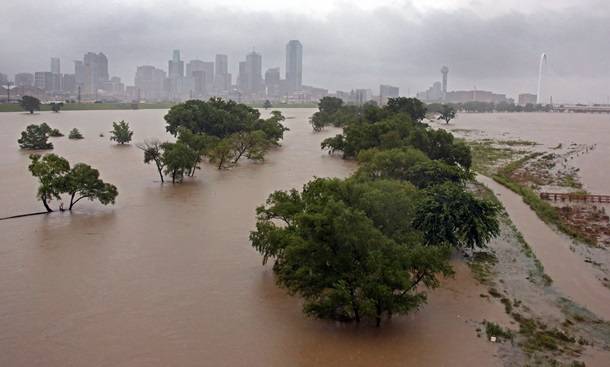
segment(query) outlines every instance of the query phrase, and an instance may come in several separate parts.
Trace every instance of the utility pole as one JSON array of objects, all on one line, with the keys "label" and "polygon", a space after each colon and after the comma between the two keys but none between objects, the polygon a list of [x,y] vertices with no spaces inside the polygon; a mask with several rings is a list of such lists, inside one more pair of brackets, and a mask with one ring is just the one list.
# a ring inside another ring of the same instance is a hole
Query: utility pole
[{"label": "utility pole", "polygon": [[78,104],[82,103],[81,102],[81,87],[79,84],[78,89],[78,94],[77,96]]}]

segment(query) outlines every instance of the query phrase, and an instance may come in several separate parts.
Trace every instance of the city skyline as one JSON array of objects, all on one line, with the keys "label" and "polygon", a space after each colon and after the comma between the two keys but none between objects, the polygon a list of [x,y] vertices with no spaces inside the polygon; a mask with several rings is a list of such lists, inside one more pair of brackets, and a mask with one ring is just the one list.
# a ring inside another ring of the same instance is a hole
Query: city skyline
[{"label": "city skyline", "polygon": [[[30,0],[4,6],[10,16],[1,26],[0,39],[5,46],[0,52],[0,72],[12,75],[23,70],[48,70],[48,57],[61,55],[63,66],[89,49],[101,50],[113,61],[110,72],[126,80],[132,80],[135,66],[148,64],[164,69],[168,50],[181,49],[184,59],[212,60],[216,53],[226,54],[233,61],[242,59],[245,51],[253,47],[264,56],[265,67],[285,67],[283,46],[288,39],[298,39],[308,47],[303,63],[308,83],[335,90],[356,86],[374,88],[380,83],[396,84],[405,94],[425,90],[437,76],[439,66],[445,64],[452,69],[452,88],[494,90],[514,96],[522,92],[536,93],[538,61],[541,51],[549,55],[548,84],[555,101],[606,102],[610,83],[608,72],[609,51],[603,47],[610,32],[610,26],[606,20],[610,12],[603,2],[592,0],[578,2],[569,0],[515,5],[514,1],[500,1],[488,15],[489,5],[478,5],[463,1],[441,1],[437,5],[424,7],[405,2],[345,6],[312,4],[321,8],[319,15],[309,15],[296,4],[286,4],[276,8],[277,2],[261,3],[256,1],[242,8],[232,1],[226,6],[218,2],[183,2],[180,6],[165,0],[158,0],[153,7],[143,0],[136,5],[128,1],[124,8],[112,3],[92,5],[81,4],[77,9],[62,1],[37,15],[35,28],[31,15],[39,5]],[[31,38],[31,42],[15,43],[11,34]],[[229,67],[234,79],[237,74],[237,64],[232,61]],[[53,26],[58,19],[62,19],[62,28]],[[121,14],[121,23],[116,20],[114,14]],[[197,31],[205,23],[206,32]],[[435,26],[440,18],[444,26]],[[57,39],[70,40],[57,43]]]}]

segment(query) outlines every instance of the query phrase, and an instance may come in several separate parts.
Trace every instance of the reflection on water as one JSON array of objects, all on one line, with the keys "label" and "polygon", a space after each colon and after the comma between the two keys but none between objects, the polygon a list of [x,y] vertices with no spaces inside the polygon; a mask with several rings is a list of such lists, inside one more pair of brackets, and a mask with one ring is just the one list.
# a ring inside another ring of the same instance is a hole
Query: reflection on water
[{"label": "reflection on water", "polygon": [[299,300],[289,296],[275,285],[270,267],[261,267],[261,258],[249,245],[248,234],[255,224],[254,210],[273,190],[299,187],[314,176],[347,176],[355,166],[320,151],[319,142],[337,130],[313,134],[307,120],[313,109],[288,109],[283,114],[296,118],[285,120],[289,128],[283,147],[269,154],[263,164],[244,163],[231,171],[219,171],[205,165],[194,180],[187,179],[183,185],[159,184],[155,167],[142,164],[142,152],[132,145],[120,148],[107,140],[112,121],[126,119],[134,131],[134,142],[153,137],[171,139],[165,134],[162,110],[41,113],[33,116],[19,113],[0,113],[0,188],[0,216],[41,210],[41,204],[35,200],[36,183],[27,170],[28,154],[19,150],[16,141],[26,124],[46,122],[65,133],[75,126],[86,136],[84,140],[53,139],[56,152],[74,163],[82,160],[99,169],[103,179],[118,186],[117,205],[105,208],[97,203],[81,202],[73,214],[61,213],[0,222],[0,351],[0,366],[342,366],[441,366],[499,365],[493,345],[477,338],[471,320],[504,320],[501,307],[480,300],[484,289],[474,283],[465,267],[457,262],[457,277],[446,281],[444,287],[431,293],[429,303],[420,312],[388,322],[380,330],[369,325],[354,327],[309,319],[302,314]]}]

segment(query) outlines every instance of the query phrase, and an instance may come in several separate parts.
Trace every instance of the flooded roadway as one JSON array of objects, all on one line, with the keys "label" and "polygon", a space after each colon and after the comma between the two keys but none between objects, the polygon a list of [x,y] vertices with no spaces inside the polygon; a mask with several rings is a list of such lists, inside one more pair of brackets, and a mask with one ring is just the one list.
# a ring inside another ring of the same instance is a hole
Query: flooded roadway
[{"label": "flooded roadway", "polygon": [[34,116],[18,113],[0,113],[0,217],[41,210],[42,206],[35,198],[36,183],[27,170],[27,153],[19,150],[16,141],[26,124],[46,122],[65,133],[75,126],[84,134],[85,140],[53,139],[55,152],[75,163],[81,160],[99,169],[103,179],[118,186],[117,205],[105,208],[97,203],[81,202],[73,214],[59,213],[0,222],[0,366],[231,366],[501,366],[494,345],[476,336],[474,323],[485,319],[507,322],[502,307],[478,296],[487,291],[473,280],[466,266],[456,262],[457,277],[443,281],[443,287],[430,293],[429,302],[419,312],[387,322],[379,329],[371,325],[347,326],[308,318],[302,314],[300,301],[276,286],[270,266],[262,267],[260,257],[249,244],[248,235],[255,222],[255,210],[273,190],[300,187],[314,176],[347,176],[355,166],[321,151],[318,143],[336,130],[313,135],[307,121],[312,109],[288,109],[283,114],[296,118],[285,120],[290,129],[281,148],[269,154],[264,164],[243,164],[229,171],[218,171],[206,165],[182,185],[160,184],[154,167],[142,163],[142,152],[132,145],[118,146],[107,141],[112,121],[125,120],[131,124],[136,142],[153,137],[166,139],[162,110],[45,112]]}]

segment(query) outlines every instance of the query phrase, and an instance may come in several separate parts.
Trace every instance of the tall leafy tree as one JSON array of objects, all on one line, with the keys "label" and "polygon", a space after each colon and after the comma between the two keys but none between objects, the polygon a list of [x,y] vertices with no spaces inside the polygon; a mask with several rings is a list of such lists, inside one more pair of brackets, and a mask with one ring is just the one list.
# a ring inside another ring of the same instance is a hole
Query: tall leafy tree
[{"label": "tall leafy tree", "polygon": [[478,199],[461,187],[450,182],[430,188],[427,192],[425,199],[419,204],[417,212],[413,222],[415,227],[423,232],[425,243],[429,245],[449,245],[459,248],[482,248],[492,238],[499,234],[499,226],[497,218],[499,209],[496,204],[487,200]]},{"label": "tall leafy tree", "polygon": [[[451,269],[448,260],[451,249],[441,246],[425,246],[417,242],[417,237],[398,232],[399,225],[393,225],[391,216],[410,202],[407,198],[413,191],[406,184],[385,182],[369,183],[322,179],[316,179],[305,186],[301,194],[295,190],[288,192],[275,192],[268,199],[266,205],[258,208],[256,230],[249,235],[253,245],[263,256],[264,261],[275,259],[274,268],[279,285],[304,298],[304,311],[311,316],[347,322],[371,319],[380,325],[383,315],[403,314],[415,309],[426,300],[424,286],[433,287],[438,285],[437,276],[451,274]],[[383,196],[386,189],[391,189],[391,194]],[[378,205],[379,201],[383,202],[384,210]],[[405,216],[394,216],[401,221]]]},{"label": "tall leafy tree", "polygon": [[64,104],[62,102],[56,103],[54,102],[50,104],[52,111],[56,113],[59,113],[62,108],[63,108]]},{"label": "tall leafy tree", "polygon": [[162,146],[163,151],[162,156],[162,160],[164,164],[164,173],[171,176],[172,180],[172,183],[183,181],[184,176],[188,175],[191,171],[196,168],[196,163],[199,157],[198,153],[191,148],[187,144],[180,142],[174,143],[163,143]]},{"label": "tall leafy tree", "polygon": [[114,130],[110,131],[111,135],[110,140],[115,141],[120,144],[124,144],[131,141],[133,135],[133,131],[129,129],[129,124],[123,120],[117,122],[113,122],[113,129]]},{"label": "tall leafy tree", "polygon": [[26,95],[25,97],[24,95],[20,101],[20,104],[23,109],[33,115],[34,111],[39,111],[41,103],[39,99],[32,96],[28,96]]}]

